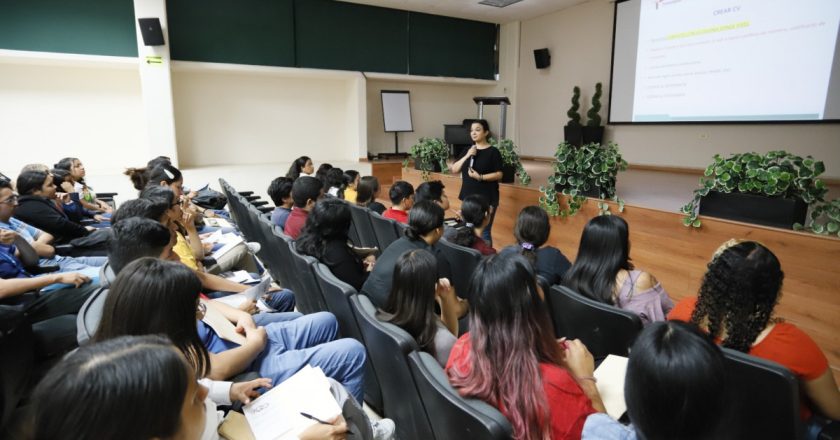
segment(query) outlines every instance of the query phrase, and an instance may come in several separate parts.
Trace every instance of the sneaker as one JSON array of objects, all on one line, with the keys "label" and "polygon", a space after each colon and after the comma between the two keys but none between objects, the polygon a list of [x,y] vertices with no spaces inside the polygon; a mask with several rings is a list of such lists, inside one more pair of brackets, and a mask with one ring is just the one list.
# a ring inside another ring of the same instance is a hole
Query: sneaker
[{"label": "sneaker", "polygon": [[374,440],[387,440],[394,439],[395,433],[395,426],[394,422],[390,419],[385,418],[378,421],[373,421],[371,425]]},{"label": "sneaker", "polygon": [[246,242],[246,246],[248,247],[250,253],[253,254],[257,254],[261,249],[261,244],[258,242]]}]

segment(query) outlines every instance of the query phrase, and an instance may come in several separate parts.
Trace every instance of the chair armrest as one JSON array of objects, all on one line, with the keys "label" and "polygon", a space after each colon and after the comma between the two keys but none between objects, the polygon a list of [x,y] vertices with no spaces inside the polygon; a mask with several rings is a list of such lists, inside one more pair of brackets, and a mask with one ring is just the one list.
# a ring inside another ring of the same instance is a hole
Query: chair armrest
[{"label": "chair armrest", "polygon": [[52,265],[42,265],[27,267],[26,271],[32,275],[39,275],[49,273],[56,272],[60,269],[60,265],[54,264]]},{"label": "chair armrest", "polygon": [[239,191],[238,194],[244,197],[247,197],[253,195],[254,192],[252,191]]},{"label": "chair armrest", "polygon": [[59,245],[54,245],[54,247],[56,255],[67,256],[68,256],[73,252],[74,248],[74,246],[70,244],[63,244]]},{"label": "chair armrest", "polygon": [[119,194],[115,192],[108,192],[106,193],[97,193],[97,198],[101,199],[104,198],[112,198],[117,195]]},{"label": "chair armrest", "polygon": [[258,200],[259,201],[255,201],[251,202],[254,207],[260,207],[268,204],[270,202],[266,201]]},{"label": "chair armrest", "polygon": [[266,214],[271,213],[274,209],[273,207],[267,206],[261,206],[256,208],[264,214]]}]

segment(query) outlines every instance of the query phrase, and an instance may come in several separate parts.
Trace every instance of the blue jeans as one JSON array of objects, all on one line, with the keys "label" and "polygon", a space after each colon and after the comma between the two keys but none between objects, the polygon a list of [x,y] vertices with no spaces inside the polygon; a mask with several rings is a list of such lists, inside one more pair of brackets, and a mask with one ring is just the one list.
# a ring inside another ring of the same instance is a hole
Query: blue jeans
[{"label": "blue jeans", "polygon": [[[268,299],[264,299],[265,303],[276,312],[292,312],[296,305],[294,293],[288,289],[284,289],[268,293]],[[204,293],[209,298],[216,299],[232,295],[232,292],[226,292],[217,291]]]},{"label": "blue jeans", "polygon": [[493,245],[492,240],[491,231],[496,213],[498,209],[498,206],[492,206],[492,212],[490,216],[490,221],[482,231],[481,237],[487,242],[488,246],[492,247]]},{"label": "blue jeans", "polygon": [[75,272],[84,270],[90,267],[101,267],[108,261],[107,257],[78,257],[56,256],[55,258],[42,260],[43,262],[57,264],[59,265],[59,272]]},{"label": "blue jeans", "polygon": [[257,371],[263,377],[271,378],[274,384],[279,384],[293,375],[307,365],[321,368],[326,376],[332,378],[341,383],[358,402],[362,402],[364,395],[364,369],[366,356],[364,346],[356,340],[347,338],[336,340],[338,333],[338,324],[334,315],[327,312],[317,312],[289,321],[270,324],[265,326],[268,337],[267,346],[252,364],[251,371]]}]

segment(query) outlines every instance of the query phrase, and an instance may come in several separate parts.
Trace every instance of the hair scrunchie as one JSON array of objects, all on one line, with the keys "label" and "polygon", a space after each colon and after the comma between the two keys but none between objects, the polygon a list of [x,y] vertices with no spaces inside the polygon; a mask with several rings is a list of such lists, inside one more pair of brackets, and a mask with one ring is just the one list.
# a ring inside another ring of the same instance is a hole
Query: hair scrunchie
[{"label": "hair scrunchie", "polygon": [[526,242],[524,242],[519,245],[522,247],[522,248],[530,251],[533,251],[535,247],[532,243]]},{"label": "hair scrunchie", "polygon": [[465,227],[469,228],[473,228],[476,226],[473,223],[467,222],[465,223]]}]

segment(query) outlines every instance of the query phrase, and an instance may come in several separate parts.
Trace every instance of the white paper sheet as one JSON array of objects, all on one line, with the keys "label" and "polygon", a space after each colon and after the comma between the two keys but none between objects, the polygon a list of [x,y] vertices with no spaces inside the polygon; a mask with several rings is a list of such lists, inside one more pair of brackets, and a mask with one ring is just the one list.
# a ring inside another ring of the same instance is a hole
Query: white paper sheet
[{"label": "white paper sheet", "polygon": [[594,375],[597,380],[597,387],[607,411],[610,416],[617,420],[626,412],[626,405],[624,397],[624,387],[628,358],[614,355],[608,355],[595,371]]}]

